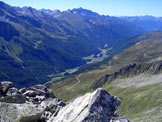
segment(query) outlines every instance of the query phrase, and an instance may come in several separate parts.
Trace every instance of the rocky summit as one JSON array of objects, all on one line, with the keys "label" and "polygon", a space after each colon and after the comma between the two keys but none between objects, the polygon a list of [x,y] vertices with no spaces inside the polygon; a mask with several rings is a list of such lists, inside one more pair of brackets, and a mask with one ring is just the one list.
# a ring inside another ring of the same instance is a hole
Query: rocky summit
[{"label": "rocky summit", "polygon": [[110,121],[113,116],[114,116],[115,112],[120,104],[121,103],[119,99],[113,96],[104,90],[100,88],[98,89],[92,93],[87,93],[87,94],[83,96],[78,98],[71,102],[66,106],[62,109],[61,109],[56,117],[52,116],[48,122],[106,122]]},{"label": "rocky summit", "polygon": [[50,89],[43,85],[37,85],[27,88],[23,88],[19,90],[16,88],[14,88],[12,83],[8,81],[3,81],[5,82],[0,82],[0,89],[1,93],[0,100],[0,122],[110,122],[129,122],[129,121],[126,117],[120,116],[116,113],[117,110],[121,102],[119,99],[113,96],[103,89],[99,88],[95,91],[91,93],[87,93],[87,94],[81,97],[79,97],[72,101],[67,103],[60,99],[56,98]]}]

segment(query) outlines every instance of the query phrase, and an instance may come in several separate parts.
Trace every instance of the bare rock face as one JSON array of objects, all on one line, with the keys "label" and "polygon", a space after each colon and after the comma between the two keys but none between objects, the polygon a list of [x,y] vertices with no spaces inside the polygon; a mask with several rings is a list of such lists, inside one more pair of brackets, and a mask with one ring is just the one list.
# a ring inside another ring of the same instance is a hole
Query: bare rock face
[{"label": "bare rock face", "polygon": [[52,116],[48,122],[109,122],[120,104],[121,103],[120,100],[110,94],[104,90],[100,88],[95,91],[96,92],[91,93],[87,93],[87,94],[74,100],[74,101],[70,103],[66,106],[61,109],[58,113],[56,117]]},{"label": "bare rock face", "polygon": [[18,104],[4,103],[0,103],[0,122],[38,122],[40,118],[44,111],[44,109],[37,105],[29,104]]}]

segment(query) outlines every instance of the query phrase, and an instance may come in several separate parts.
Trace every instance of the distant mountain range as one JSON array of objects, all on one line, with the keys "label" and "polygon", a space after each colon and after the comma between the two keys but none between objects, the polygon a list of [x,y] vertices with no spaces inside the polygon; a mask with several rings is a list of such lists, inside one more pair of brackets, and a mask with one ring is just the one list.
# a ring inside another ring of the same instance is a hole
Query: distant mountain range
[{"label": "distant mountain range", "polygon": [[140,26],[146,30],[150,32],[150,31],[157,30],[162,30],[162,17],[147,16],[136,16],[132,17],[120,17],[120,18],[133,23]]},{"label": "distant mountain range", "polygon": [[[103,50],[107,44],[109,49],[111,49],[111,54],[109,53],[110,57],[133,44],[129,39],[135,36],[157,29],[161,29],[160,17],[158,22],[156,19],[151,19],[146,22],[151,21],[159,23],[158,27],[154,25],[148,29],[144,24],[144,17],[138,25],[132,18],[126,17],[116,17],[106,16],[100,15],[94,12],[82,8],[69,10],[62,12],[58,10],[53,11],[44,9],[39,10],[29,7],[20,8],[11,6],[4,3],[0,1],[0,31],[1,29],[0,38],[0,80],[10,80],[14,82],[17,87],[29,86],[34,84],[43,83],[49,80],[49,74],[56,74],[72,68],[78,67],[88,62],[82,57],[86,57],[92,55],[96,55],[100,53],[102,48]],[[120,44],[122,45],[120,48]]]}]

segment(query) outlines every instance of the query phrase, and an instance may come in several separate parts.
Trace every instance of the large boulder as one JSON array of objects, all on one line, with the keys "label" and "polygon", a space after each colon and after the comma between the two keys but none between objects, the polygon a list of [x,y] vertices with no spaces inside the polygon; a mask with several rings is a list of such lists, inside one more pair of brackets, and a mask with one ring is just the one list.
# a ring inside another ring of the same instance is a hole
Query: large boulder
[{"label": "large boulder", "polygon": [[18,94],[14,94],[16,95],[6,96],[0,98],[0,102],[10,103],[14,103],[21,104],[26,102],[26,97],[24,95]]},{"label": "large boulder", "polygon": [[32,90],[28,90],[22,94],[29,97],[36,97],[36,96],[38,93]]},{"label": "large boulder", "polygon": [[13,88],[9,88],[6,94],[8,96],[20,94],[19,90],[17,88],[11,87]]},{"label": "large boulder", "polygon": [[13,83],[9,81],[2,81],[1,84],[2,84],[2,88],[3,92],[7,93],[8,89],[13,87]]},{"label": "large boulder", "polygon": [[36,95],[41,96],[45,96],[47,98],[54,98],[54,95],[51,89],[48,89],[46,86],[42,85],[36,85],[29,88],[29,90],[31,90],[35,91]]},{"label": "large boulder", "polygon": [[19,92],[23,94],[24,93],[26,92],[26,88],[22,88],[18,90],[20,91]]},{"label": "large boulder", "polygon": [[50,111],[52,113],[56,112],[56,109],[60,107],[61,108],[65,106],[66,104],[63,100],[56,98],[55,99],[49,98],[49,99],[42,101],[41,105],[46,111]]},{"label": "large boulder", "polygon": [[23,92],[25,94],[27,94],[25,95],[31,97],[40,96],[45,96],[47,98],[54,98],[54,96],[52,90],[48,89],[46,86],[42,85],[36,85],[25,89],[24,87],[23,90],[20,91]]},{"label": "large boulder", "polygon": [[48,89],[46,86],[42,85],[36,85],[29,88],[24,89],[26,88],[24,88],[20,90],[19,90],[22,94],[26,96],[28,101],[38,104],[42,102],[44,100],[50,98],[54,98],[54,95],[51,89]]},{"label": "large boulder", "polygon": [[90,93],[88,93],[84,96],[78,98],[73,101],[66,106],[61,109],[58,113],[56,117],[54,117],[54,115],[50,118],[48,122],[109,122],[120,104],[121,103],[120,100],[110,94],[104,90],[100,88],[95,91],[96,92]]},{"label": "large boulder", "polygon": [[0,103],[0,122],[38,122],[44,112],[44,110],[41,106],[37,105],[29,104],[16,104],[4,103]]}]

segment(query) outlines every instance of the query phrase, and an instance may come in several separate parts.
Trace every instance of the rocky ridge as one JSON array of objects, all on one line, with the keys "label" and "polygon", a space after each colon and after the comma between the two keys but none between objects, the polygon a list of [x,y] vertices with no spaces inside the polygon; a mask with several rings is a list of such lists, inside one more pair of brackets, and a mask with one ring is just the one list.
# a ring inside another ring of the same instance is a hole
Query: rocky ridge
[{"label": "rocky ridge", "polygon": [[75,100],[68,103],[67,103],[60,99],[56,98],[50,89],[49,89],[45,86],[41,85],[37,85],[27,88],[23,88],[19,90],[18,89],[13,87],[13,83],[8,81],[2,81],[4,82],[0,82],[0,117],[0,122],[88,122],[109,122],[107,121],[114,122],[129,122],[129,120],[122,116],[121,118],[120,116],[116,114],[117,109],[121,102],[119,99],[113,96],[106,91],[100,88],[95,91],[92,93],[88,93],[85,95],[81,97],[76,98]]},{"label": "rocky ridge", "polygon": [[95,89],[96,89],[102,86],[107,82],[111,82],[116,79],[119,78],[125,78],[129,76],[132,76],[137,75],[143,73],[149,73],[153,75],[157,74],[162,71],[162,61],[154,61],[156,62],[147,63],[137,64],[135,63],[124,67],[119,70],[118,71],[111,74],[108,74],[102,77],[93,84],[92,88]]}]

